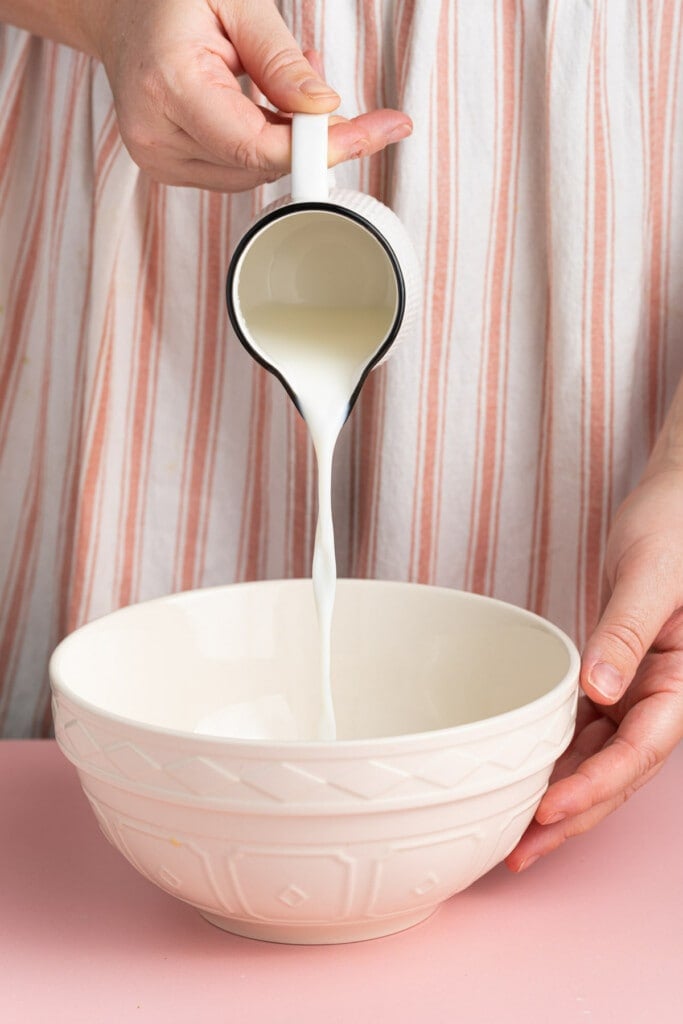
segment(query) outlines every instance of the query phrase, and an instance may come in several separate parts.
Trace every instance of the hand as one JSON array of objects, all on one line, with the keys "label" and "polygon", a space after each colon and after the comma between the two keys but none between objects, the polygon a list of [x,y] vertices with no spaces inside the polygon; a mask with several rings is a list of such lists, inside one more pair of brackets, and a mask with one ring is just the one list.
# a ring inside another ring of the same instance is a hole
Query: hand
[{"label": "hand", "polygon": [[587,696],[580,699],[574,741],[557,763],[550,785],[539,806],[534,821],[506,862],[513,871],[522,870],[569,838],[593,827],[654,776],[683,735],[683,467],[667,464],[649,474],[620,508],[609,536],[606,554],[606,606],[599,624],[586,645],[582,658],[581,685]]},{"label": "hand", "polygon": [[[111,84],[122,137],[133,159],[152,177],[161,182],[230,192],[248,189],[281,176],[290,170],[290,130],[287,116],[256,104],[245,96],[236,77],[245,71],[278,111],[322,113],[336,110],[340,97],[325,83],[317,54],[303,55],[271,0],[118,0],[98,0],[96,18],[88,4],[90,48],[103,61]],[[409,134],[413,127],[406,115],[396,111],[378,110],[350,120],[332,119],[329,137],[329,165],[359,156],[371,154]]]}]

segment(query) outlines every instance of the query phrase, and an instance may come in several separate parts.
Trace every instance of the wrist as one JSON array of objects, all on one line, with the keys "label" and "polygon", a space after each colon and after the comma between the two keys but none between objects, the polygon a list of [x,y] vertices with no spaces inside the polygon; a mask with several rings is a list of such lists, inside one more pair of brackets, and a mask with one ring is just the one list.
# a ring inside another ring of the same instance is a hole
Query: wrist
[{"label": "wrist", "polygon": [[100,61],[104,60],[104,46],[106,39],[106,17],[108,10],[117,6],[116,0],[109,4],[106,0],[72,0],[69,6],[73,12],[73,32],[78,38],[77,48]]},{"label": "wrist", "polygon": [[101,28],[108,5],[105,0],[0,0],[0,21],[25,30],[33,34],[76,49],[94,57],[100,57],[99,40],[102,36]]}]

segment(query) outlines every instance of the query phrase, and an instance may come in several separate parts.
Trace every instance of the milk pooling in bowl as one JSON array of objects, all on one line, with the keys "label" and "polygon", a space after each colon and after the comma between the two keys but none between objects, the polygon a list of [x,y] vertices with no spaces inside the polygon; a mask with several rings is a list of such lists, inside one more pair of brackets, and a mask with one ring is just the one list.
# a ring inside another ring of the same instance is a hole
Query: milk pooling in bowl
[{"label": "milk pooling in bowl", "polygon": [[321,711],[316,738],[325,740],[337,738],[330,674],[331,629],[336,583],[336,565],[331,496],[333,455],[338,436],[349,413],[352,399],[362,377],[378,348],[377,339],[384,340],[393,324],[394,311],[386,306],[368,307],[330,307],[273,303],[250,308],[245,313],[253,340],[286,382],[309,429],[316,456],[318,476],[318,515],[312,572],[320,635],[322,691]]}]

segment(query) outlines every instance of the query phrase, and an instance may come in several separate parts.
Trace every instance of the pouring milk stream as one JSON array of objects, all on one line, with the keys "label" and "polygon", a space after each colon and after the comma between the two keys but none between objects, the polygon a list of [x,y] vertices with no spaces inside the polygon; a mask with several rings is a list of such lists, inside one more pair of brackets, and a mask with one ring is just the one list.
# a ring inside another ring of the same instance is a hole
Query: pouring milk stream
[{"label": "pouring milk stream", "polygon": [[227,284],[228,311],[235,331],[247,350],[282,381],[306,423],[314,446],[318,472],[318,515],[312,573],[320,636],[321,664],[321,707],[315,739],[332,741],[337,736],[330,672],[331,629],[336,587],[336,566],[331,494],[333,457],[337,439],[369,371],[384,357],[406,319],[406,264],[411,294],[416,292],[417,267],[411,245],[402,225],[389,209],[363,193],[328,188],[327,151],[328,115],[294,114],[292,132],[292,195],[267,209],[240,242],[231,261]]}]

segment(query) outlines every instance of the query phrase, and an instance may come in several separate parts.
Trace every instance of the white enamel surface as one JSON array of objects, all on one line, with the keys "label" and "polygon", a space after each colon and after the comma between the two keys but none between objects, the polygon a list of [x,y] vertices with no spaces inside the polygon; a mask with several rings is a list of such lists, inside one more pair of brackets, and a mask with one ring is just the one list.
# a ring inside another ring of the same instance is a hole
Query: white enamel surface
[{"label": "white enamel surface", "polygon": [[[250,334],[241,309],[269,302],[316,304],[322,300],[330,306],[353,305],[383,305],[397,300],[396,278],[382,247],[373,234],[344,215],[345,210],[358,214],[378,231],[393,252],[401,272],[404,288],[404,309],[397,335],[381,362],[388,358],[399,343],[409,339],[419,316],[422,300],[422,271],[410,238],[404,226],[392,210],[371,196],[349,189],[331,189],[328,198],[329,208],[323,211],[304,211],[293,208],[288,215],[269,224],[253,238],[240,256],[229,301],[247,338]],[[292,203],[292,197],[288,196],[275,201],[260,213],[254,224]]]},{"label": "white enamel surface", "polygon": [[329,118],[327,114],[313,114],[295,113],[292,119],[292,197],[294,201],[315,201],[326,200],[328,195],[328,171],[327,166],[328,144],[328,126]]},{"label": "white enamel surface", "polygon": [[[242,330],[253,347],[268,361],[267,352],[261,352],[257,340],[252,337],[249,310],[271,304],[335,310],[342,309],[353,310],[385,307],[396,313],[398,305],[398,290],[395,272],[383,246],[367,228],[334,209],[294,211],[267,224],[253,236],[242,253],[236,267],[232,299]],[[371,355],[380,348],[388,332],[388,327],[377,336]]]},{"label": "white enamel surface", "polygon": [[[176,596],[122,610],[82,628],[61,644],[51,662],[56,734],[62,750],[73,763],[105,834],[144,875],[231,930],[283,942],[349,941],[406,928],[500,861],[513,847],[533,815],[557,757],[570,741],[575,713],[579,662],[575,647],[557,629],[528,613],[485,598],[407,584],[340,580],[333,633],[334,695],[340,738],[336,743],[311,742],[320,708],[314,602],[309,580],[238,585]],[[211,715],[223,714],[223,728],[273,735],[271,740],[217,738],[193,732]]]}]

